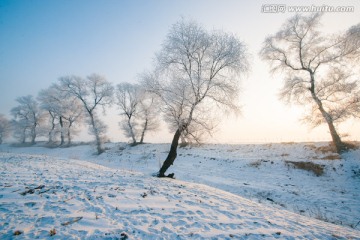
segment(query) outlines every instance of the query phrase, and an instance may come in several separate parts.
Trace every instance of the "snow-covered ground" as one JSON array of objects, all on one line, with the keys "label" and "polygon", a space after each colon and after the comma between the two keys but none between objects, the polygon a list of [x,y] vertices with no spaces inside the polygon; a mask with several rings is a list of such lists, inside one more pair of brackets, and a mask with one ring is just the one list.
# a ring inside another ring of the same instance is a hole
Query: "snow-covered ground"
[{"label": "snow-covered ground", "polygon": [[[25,239],[44,238],[101,239],[152,239],[225,238],[246,239],[280,238],[291,239],[360,239],[360,150],[355,150],[341,156],[330,152],[325,143],[250,144],[234,145],[206,145],[179,149],[178,158],[168,172],[175,172],[176,179],[160,179],[150,176],[158,170],[168,151],[169,144],[147,144],[131,147],[123,143],[112,143],[107,145],[108,150],[99,156],[95,154],[94,146],[82,145],[68,148],[22,147],[12,147],[8,145],[0,145],[0,239]],[[294,168],[293,162],[310,162],[324,166],[324,174],[318,177],[312,172]]]}]

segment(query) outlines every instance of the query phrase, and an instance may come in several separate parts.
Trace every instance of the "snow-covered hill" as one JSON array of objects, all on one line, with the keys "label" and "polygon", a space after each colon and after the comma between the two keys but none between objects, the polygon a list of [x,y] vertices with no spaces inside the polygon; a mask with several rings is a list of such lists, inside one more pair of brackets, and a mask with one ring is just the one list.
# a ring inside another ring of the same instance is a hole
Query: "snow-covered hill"
[{"label": "snow-covered hill", "polygon": [[[360,239],[360,151],[356,150],[343,155],[341,160],[336,154],[327,151],[326,143],[306,144],[229,145],[208,145],[178,149],[178,158],[170,171],[176,174],[177,180],[155,178],[150,175],[157,171],[168,150],[169,144],[148,144],[131,147],[121,143],[108,144],[108,150],[100,156],[93,154],[94,149],[86,145],[68,148],[59,148],[29,147],[23,148],[0,145],[0,231],[1,239],[67,238],[80,239],[122,239],[169,239],[210,238],[261,239],[265,238],[306,239]],[[323,166],[323,175],[317,176],[312,172],[294,168],[293,162],[310,162]]]}]

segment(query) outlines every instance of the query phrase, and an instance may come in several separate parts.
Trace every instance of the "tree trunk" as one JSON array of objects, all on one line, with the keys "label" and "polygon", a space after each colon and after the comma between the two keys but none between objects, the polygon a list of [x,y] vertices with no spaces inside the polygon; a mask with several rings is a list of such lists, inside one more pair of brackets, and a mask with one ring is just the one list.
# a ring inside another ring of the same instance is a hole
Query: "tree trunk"
[{"label": "tree trunk", "polygon": [[61,117],[60,116],[59,121],[61,129],[60,134],[61,132],[61,140],[60,145],[62,146],[64,143],[64,133],[63,118]]},{"label": "tree trunk", "polygon": [[173,163],[177,156],[177,150],[179,139],[181,135],[181,131],[179,128],[174,135],[169,153],[167,157],[159,171],[158,176],[159,177],[165,177],[165,173],[167,170]]},{"label": "tree trunk", "polygon": [[336,130],[336,129],[332,121],[328,122],[330,133],[332,137],[333,142],[335,145],[337,152],[340,153],[344,152],[346,150],[346,146],[345,145],[342,141]]},{"label": "tree trunk", "polygon": [[71,129],[70,131],[72,124],[72,123],[70,120],[67,133],[68,141],[67,145],[70,146],[71,142]]},{"label": "tree trunk", "polygon": [[52,126],[50,131],[48,135],[49,135],[48,138],[48,142],[51,143],[53,142],[53,134],[55,127],[55,117],[49,110],[49,113],[52,119]]},{"label": "tree trunk", "polygon": [[128,125],[130,132],[131,137],[133,141],[133,144],[136,144],[136,140],[135,135],[133,131],[133,128],[130,121],[131,121],[131,119],[129,116],[128,121]]},{"label": "tree trunk", "polygon": [[26,128],[24,128],[23,132],[22,130],[21,142],[23,145],[26,141]]},{"label": "tree trunk", "polygon": [[142,145],[143,142],[145,133],[147,129],[148,123],[148,119],[145,119],[145,121],[143,129],[141,136],[140,142]]},{"label": "tree trunk", "polygon": [[36,125],[35,123],[33,127],[32,125],[31,132],[31,144],[35,144],[36,134]]},{"label": "tree trunk", "polygon": [[328,125],[332,139],[333,143],[335,146],[337,152],[340,153],[346,150],[345,144],[342,141],[340,137],[337,132],[333,122],[333,120],[329,113],[325,110],[321,101],[317,96],[315,92],[315,81],[314,74],[310,72],[311,80],[311,86],[310,90],[312,95],[313,100],[315,101],[317,105],[319,110],[326,121]]},{"label": "tree trunk", "polygon": [[94,117],[92,113],[93,112],[89,112],[90,118],[91,118],[91,122],[93,129],[96,140],[97,151],[99,155],[100,154],[104,152],[104,151],[101,145],[101,141],[98,130],[96,127]]}]

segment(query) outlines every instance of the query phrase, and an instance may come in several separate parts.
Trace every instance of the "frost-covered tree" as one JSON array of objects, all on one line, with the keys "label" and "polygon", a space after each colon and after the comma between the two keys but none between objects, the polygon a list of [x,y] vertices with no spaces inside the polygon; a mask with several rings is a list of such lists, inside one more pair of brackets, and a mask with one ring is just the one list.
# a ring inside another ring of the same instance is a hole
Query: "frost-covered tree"
[{"label": "frost-covered tree", "polygon": [[98,111],[101,106],[105,112],[105,106],[110,105],[113,100],[113,95],[114,89],[110,82],[107,81],[104,77],[97,74],[92,74],[85,79],[81,77],[77,76],[71,76],[61,77],[59,80],[61,89],[69,94],[69,96],[74,96],[80,100],[84,108],[86,114],[88,118],[87,119],[90,126],[89,133],[95,136],[96,143],[98,155],[104,151],[102,145],[105,139],[106,130],[106,126],[98,116]]},{"label": "frost-covered tree", "polygon": [[160,125],[159,115],[160,111],[159,104],[159,100],[157,96],[146,91],[147,90],[142,89],[141,100],[139,106],[139,111],[137,115],[139,119],[140,135],[140,143],[143,143],[146,133],[156,131],[159,129]]},{"label": "frost-covered tree", "polygon": [[319,31],[320,27],[321,14],[313,14],[308,16],[296,15],[286,21],[277,33],[266,38],[260,54],[263,59],[270,63],[271,71],[285,74],[284,84],[280,94],[281,99],[289,103],[295,103],[309,107],[308,115],[304,117],[305,121],[313,126],[317,126],[324,123],[327,124],[334,144],[339,153],[347,149],[336,129],[336,125],[351,117],[359,117],[360,109],[359,63],[360,57],[360,24],[352,27],[348,30],[339,34],[328,35],[324,34]]},{"label": "frost-covered tree", "polygon": [[11,126],[9,120],[4,116],[6,115],[0,114],[0,144],[2,144],[3,140],[9,136],[11,131]]},{"label": "frost-covered tree", "polygon": [[30,139],[31,144],[34,144],[37,136],[38,130],[39,125],[42,120],[42,113],[38,103],[31,95],[20,97],[15,100],[20,104],[18,106],[11,109],[11,113],[14,118],[12,122],[14,126],[14,133],[15,137],[19,139],[22,143],[25,143],[27,138],[31,138]]},{"label": "frost-covered tree", "polygon": [[157,95],[161,101],[163,115],[171,130],[175,132],[168,155],[157,175],[163,177],[166,171],[173,163],[177,155],[177,150],[179,139],[182,135],[198,140],[206,133],[211,133],[215,126],[220,112],[239,111],[238,98],[240,83],[240,74],[248,72],[248,58],[246,45],[233,34],[221,31],[208,31],[195,22],[182,19],[173,25],[162,46],[161,50],[156,56],[156,67],[153,72],[144,74],[144,84],[149,92]]},{"label": "frost-covered tree", "polygon": [[[66,120],[65,124],[66,125],[61,128],[65,130],[65,134],[67,138],[67,145],[70,145],[72,142],[72,137],[73,135],[77,135],[79,131],[79,130],[76,128],[82,124],[84,116],[84,112],[81,105],[81,102],[78,101],[78,99],[70,98],[66,103],[64,111],[61,117],[60,118],[60,123],[64,119]],[[63,130],[62,133],[64,132]]]},{"label": "frost-covered tree", "polygon": [[40,91],[38,97],[40,104],[41,108],[45,110],[48,113],[50,125],[48,133],[49,138],[49,142],[52,142],[55,135],[60,134],[60,145],[63,145],[65,142],[66,137],[68,146],[71,142],[72,133],[74,132],[73,128],[76,124],[76,122],[78,126],[81,122],[83,114],[83,108],[79,99],[74,96],[68,96],[67,92],[62,90],[60,86],[55,84],[46,89]]},{"label": "frost-covered tree", "polygon": [[48,126],[48,142],[52,144],[55,140],[56,136],[56,134],[62,131],[58,129],[58,125],[57,120],[59,117],[58,113],[59,111],[57,101],[54,101],[53,97],[54,97],[56,93],[55,89],[51,88],[47,88],[49,89],[41,90],[38,95],[38,99],[40,103],[40,107],[47,113],[48,121],[50,126]]},{"label": "frost-covered tree", "polygon": [[137,130],[137,126],[136,115],[139,108],[139,104],[141,99],[140,93],[141,94],[139,86],[135,84],[125,83],[119,83],[116,88],[116,103],[120,110],[124,120],[120,122],[121,129],[122,129],[126,137],[132,138],[132,143],[134,144],[138,143],[136,139],[138,134]]},{"label": "frost-covered tree", "polygon": [[132,144],[137,144],[140,137],[139,143],[143,143],[146,132],[154,131],[157,130],[159,124],[158,113],[158,107],[156,104],[156,96],[145,91],[140,85],[136,84],[125,83],[117,84],[116,94],[117,104],[124,118],[120,125],[126,136],[132,139]]}]

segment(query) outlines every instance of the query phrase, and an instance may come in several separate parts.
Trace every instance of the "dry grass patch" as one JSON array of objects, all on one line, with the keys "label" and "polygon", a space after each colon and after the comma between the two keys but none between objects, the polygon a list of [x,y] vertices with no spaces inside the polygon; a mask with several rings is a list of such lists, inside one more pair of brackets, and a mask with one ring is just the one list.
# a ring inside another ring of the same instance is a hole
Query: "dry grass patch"
[{"label": "dry grass patch", "polygon": [[316,153],[321,154],[336,153],[336,149],[334,145],[332,143],[328,143],[330,144],[323,146],[319,147],[318,146],[315,150]]},{"label": "dry grass patch", "polygon": [[286,145],[294,145],[297,143],[293,142],[281,142],[281,144]]},{"label": "dry grass patch", "polygon": [[[315,148],[315,152],[319,154],[321,153],[322,154],[337,153],[335,145],[331,142],[327,145]],[[345,148],[347,150],[352,150],[360,148],[360,143],[358,142],[344,142]],[[335,159],[331,159],[329,160],[333,160]],[[327,156],[326,159],[328,159]]]},{"label": "dry grass patch", "polygon": [[305,170],[313,173],[317,176],[322,176],[324,173],[324,166],[322,165],[317,164],[310,162],[303,162],[285,161],[286,164],[290,166],[290,165],[294,167],[295,168]]},{"label": "dry grass patch", "polygon": [[354,141],[350,142],[345,142],[345,143],[347,150],[352,150],[359,149],[360,147],[360,142]]},{"label": "dry grass patch", "polygon": [[320,159],[324,160],[340,160],[341,158],[342,157],[338,154],[334,154],[336,155],[331,155],[325,156]]}]

